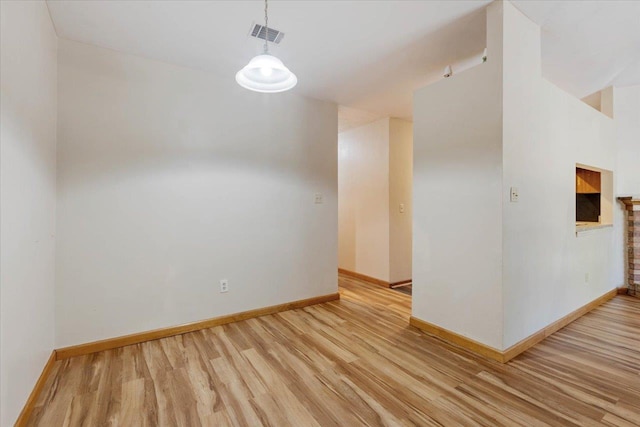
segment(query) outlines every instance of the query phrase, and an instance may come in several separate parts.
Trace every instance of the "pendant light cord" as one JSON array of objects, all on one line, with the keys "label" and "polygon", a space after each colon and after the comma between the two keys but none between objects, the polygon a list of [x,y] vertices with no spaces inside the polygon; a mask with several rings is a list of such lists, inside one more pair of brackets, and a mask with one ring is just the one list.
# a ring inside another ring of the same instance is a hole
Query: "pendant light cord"
[{"label": "pendant light cord", "polygon": [[268,55],[268,29],[269,31],[268,24],[268,0],[265,0],[265,10],[264,8],[265,14],[265,38],[264,53]]}]

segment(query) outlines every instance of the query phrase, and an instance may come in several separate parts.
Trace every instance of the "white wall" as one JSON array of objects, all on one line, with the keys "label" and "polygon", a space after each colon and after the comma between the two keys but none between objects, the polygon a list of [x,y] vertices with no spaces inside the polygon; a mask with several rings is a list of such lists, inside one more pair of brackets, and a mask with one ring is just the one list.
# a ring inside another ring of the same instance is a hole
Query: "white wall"
[{"label": "white wall", "polygon": [[[609,170],[615,170],[615,132],[613,120],[541,78],[540,61],[540,28],[509,3],[504,2],[504,13],[503,106],[503,230],[504,348],[507,348],[600,296],[618,285],[613,279],[613,228],[585,232],[575,236],[575,168],[578,163]],[[509,203],[510,187],[518,187],[519,203]]]},{"label": "white wall", "polygon": [[[412,192],[413,138],[413,126],[411,122],[395,118],[391,118],[389,122],[389,264],[389,281],[393,283],[411,279],[412,275]],[[404,212],[400,212],[400,204],[404,205]]]},{"label": "white wall", "polygon": [[54,260],[56,156],[56,51],[57,39],[44,2],[15,2],[1,1],[0,6],[1,49],[0,68],[1,83],[0,184],[0,305],[0,374],[1,380],[0,425],[9,426],[15,421],[54,347]]},{"label": "white wall", "polygon": [[501,202],[502,168],[501,13],[490,6],[487,18],[488,38],[488,62],[414,91],[413,214],[413,282],[412,315],[418,318],[499,349],[502,345],[503,312],[502,301],[502,207]]},{"label": "white wall", "polygon": [[[505,349],[619,285],[615,279],[614,247],[615,241],[612,227],[575,235],[575,165],[580,163],[610,170],[615,170],[615,132],[613,120],[542,79],[540,69],[540,29],[508,2],[494,2],[487,9],[487,43],[489,61],[485,64],[418,90],[414,97],[414,282],[413,315],[498,349]],[[518,203],[510,203],[510,187],[517,187],[520,195]]]},{"label": "white wall", "polygon": [[389,281],[389,129],[389,117],[358,127],[339,133],[339,267],[385,281]]},{"label": "white wall", "polygon": [[[334,104],[303,98],[293,92],[275,95],[259,94],[242,89],[228,76],[218,76],[82,44],[61,40],[59,50],[58,193],[56,300],[56,346],[64,346],[208,318],[337,292],[337,108]],[[219,294],[219,279],[229,279],[230,292]],[[314,193],[323,193],[324,204],[314,204]]]},{"label": "white wall", "polygon": [[617,180],[616,182],[617,192],[620,196],[627,195],[640,195],[640,86],[633,86],[631,87],[615,88],[614,93],[614,115],[616,124],[617,136]]}]

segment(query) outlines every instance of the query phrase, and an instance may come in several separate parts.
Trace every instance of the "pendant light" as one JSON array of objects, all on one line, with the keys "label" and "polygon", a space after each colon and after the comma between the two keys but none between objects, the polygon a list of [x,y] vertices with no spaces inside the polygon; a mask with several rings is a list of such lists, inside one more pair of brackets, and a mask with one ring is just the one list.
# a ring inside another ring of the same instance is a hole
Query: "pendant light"
[{"label": "pendant light", "polygon": [[269,93],[283,92],[293,88],[297,83],[297,77],[279,59],[274,56],[269,54],[268,45],[268,5],[267,0],[265,0],[265,35],[264,52],[252,58],[248,64],[236,74],[236,80],[239,85],[247,89],[258,92]]}]

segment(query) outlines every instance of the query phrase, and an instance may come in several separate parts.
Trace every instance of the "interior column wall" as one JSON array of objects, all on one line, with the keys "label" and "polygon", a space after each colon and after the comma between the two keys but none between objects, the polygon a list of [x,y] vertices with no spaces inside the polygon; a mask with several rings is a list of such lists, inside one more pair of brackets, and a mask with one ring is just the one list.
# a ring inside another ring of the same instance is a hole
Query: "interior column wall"
[{"label": "interior column wall", "polygon": [[[414,95],[414,275],[413,316],[497,349],[505,349],[615,288],[614,235],[611,227],[576,234],[575,221],[575,166],[579,163],[615,172],[615,127],[612,119],[569,95],[542,78],[540,67],[540,29],[508,2],[494,2],[487,9],[487,63],[418,90]],[[511,187],[517,189],[519,196],[517,203],[510,200]]]},{"label": "interior column wall", "polygon": [[[613,119],[575,98],[542,78],[540,66],[540,28],[508,2],[504,2],[503,118],[503,230],[504,348],[509,347],[618,286],[614,278],[613,252],[614,246],[613,229],[609,227],[576,234],[575,219],[575,168],[577,163],[614,171],[615,180],[615,132]],[[510,201],[510,187],[518,188],[519,198],[517,204]]]},{"label": "interior column wall", "polygon": [[412,316],[498,349],[502,348],[503,313],[502,294],[502,58],[502,9],[495,3],[487,8],[487,40],[488,62],[414,91],[413,214],[413,281]]}]

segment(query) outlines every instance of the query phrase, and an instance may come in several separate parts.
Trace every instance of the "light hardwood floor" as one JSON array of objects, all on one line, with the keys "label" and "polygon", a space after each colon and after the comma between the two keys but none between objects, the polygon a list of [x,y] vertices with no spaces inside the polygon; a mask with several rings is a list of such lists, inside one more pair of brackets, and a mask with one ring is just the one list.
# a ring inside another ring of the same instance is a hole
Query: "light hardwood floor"
[{"label": "light hardwood floor", "polygon": [[640,426],[640,300],[620,295],[504,365],[483,359],[424,334],[408,325],[411,298],[398,292],[346,278],[340,278],[342,300],[181,335],[57,362],[31,417],[30,426],[224,426],[228,425],[317,426],[400,425],[441,426],[475,425]]}]

